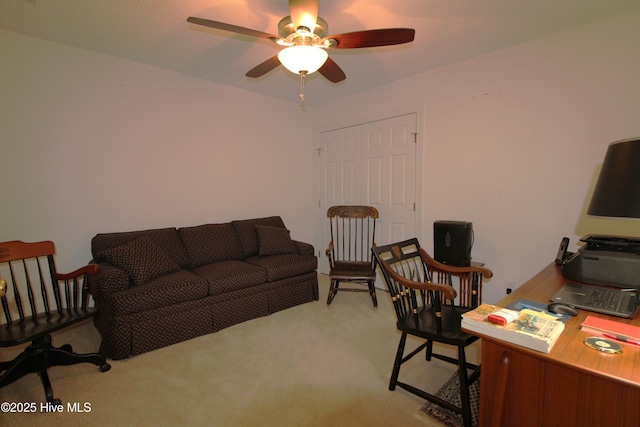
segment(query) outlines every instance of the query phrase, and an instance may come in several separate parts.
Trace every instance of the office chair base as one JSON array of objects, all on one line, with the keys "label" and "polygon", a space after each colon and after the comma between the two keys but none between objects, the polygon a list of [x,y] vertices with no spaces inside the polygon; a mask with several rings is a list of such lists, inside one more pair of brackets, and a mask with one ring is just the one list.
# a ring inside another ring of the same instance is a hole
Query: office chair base
[{"label": "office chair base", "polygon": [[91,363],[99,367],[99,372],[105,372],[111,369],[111,365],[106,362],[106,358],[101,353],[78,354],[73,352],[71,346],[66,344],[58,348],[51,345],[51,337],[48,335],[34,340],[26,349],[11,361],[0,362],[0,388],[8,385],[30,373],[38,373],[44,389],[47,402],[55,404],[59,404],[61,400],[53,398],[53,393],[47,370],[49,367],[71,365],[81,363]]}]

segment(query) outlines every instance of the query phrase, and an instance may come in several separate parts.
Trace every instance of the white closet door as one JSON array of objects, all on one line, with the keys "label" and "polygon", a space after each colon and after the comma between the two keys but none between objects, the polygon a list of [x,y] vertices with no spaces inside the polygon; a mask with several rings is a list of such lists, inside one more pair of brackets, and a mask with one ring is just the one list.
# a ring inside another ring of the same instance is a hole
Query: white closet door
[{"label": "white closet door", "polygon": [[363,181],[365,185],[366,204],[377,208],[380,216],[376,233],[376,244],[382,245],[406,239],[415,236],[416,213],[415,209],[416,195],[416,116],[412,114],[387,119],[362,125]]},{"label": "white closet door", "polygon": [[329,207],[335,205],[369,205],[377,208],[380,215],[376,231],[376,244],[381,245],[416,236],[416,119],[416,113],[409,114],[330,131],[320,134],[320,161],[321,165],[318,169],[319,196],[317,221],[322,221],[315,230],[323,230],[323,236],[318,241],[323,242],[318,250],[319,256],[319,271],[327,274],[329,270],[324,251],[328,243],[329,232],[326,212]]}]

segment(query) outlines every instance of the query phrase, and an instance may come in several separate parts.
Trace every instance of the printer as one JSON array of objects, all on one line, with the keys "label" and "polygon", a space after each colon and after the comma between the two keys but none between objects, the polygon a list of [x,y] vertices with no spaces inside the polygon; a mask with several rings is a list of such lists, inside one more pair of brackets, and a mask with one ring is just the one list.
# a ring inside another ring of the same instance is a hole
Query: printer
[{"label": "printer", "polygon": [[562,265],[562,272],[564,277],[570,280],[593,284],[640,290],[640,239],[628,237],[588,235],[580,240],[586,243],[574,254],[566,259]]}]

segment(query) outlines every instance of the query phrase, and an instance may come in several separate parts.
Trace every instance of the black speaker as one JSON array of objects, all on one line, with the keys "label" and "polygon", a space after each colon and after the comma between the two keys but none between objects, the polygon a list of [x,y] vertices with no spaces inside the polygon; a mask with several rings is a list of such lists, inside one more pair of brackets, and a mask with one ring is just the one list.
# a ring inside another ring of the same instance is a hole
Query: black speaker
[{"label": "black speaker", "polygon": [[473,244],[473,232],[472,223],[459,221],[434,221],[434,259],[440,262],[451,265],[460,266],[469,266],[471,261],[471,251]]}]

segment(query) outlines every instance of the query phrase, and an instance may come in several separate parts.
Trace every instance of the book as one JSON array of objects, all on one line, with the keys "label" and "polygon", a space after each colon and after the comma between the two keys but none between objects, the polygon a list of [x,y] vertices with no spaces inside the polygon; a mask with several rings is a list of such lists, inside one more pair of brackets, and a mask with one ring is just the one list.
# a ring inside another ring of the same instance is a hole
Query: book
[{"label": "book", "polygon": [[588,315],[581,325],[581,329],[585,332],[595,335],[602,336],[610,335],[611,336],[620,336],[625,337],[637,342],[640,341],[640,327],[616,321],[601,318]]},{"label": "book", "polygon": [[569,314],[554,313],[547,311],[547,303],[543,303],[541,302],[524,299],[519,299],[504,307],[516,311],[520,311],[523,309],[530,309],[542,312],[555,317],[560,321],[565,322],[571,317]]},{"label": "book", "polygon": [[482,303],[479,307],[462,315],[461,326],[465,329],[505,341],[544,353],[549,353],[564,329],[564,323],[554,315],[533,309],[524,308],[518,311],[517,319],[503,326],[487,321],[490,315],[504,308]]}]

